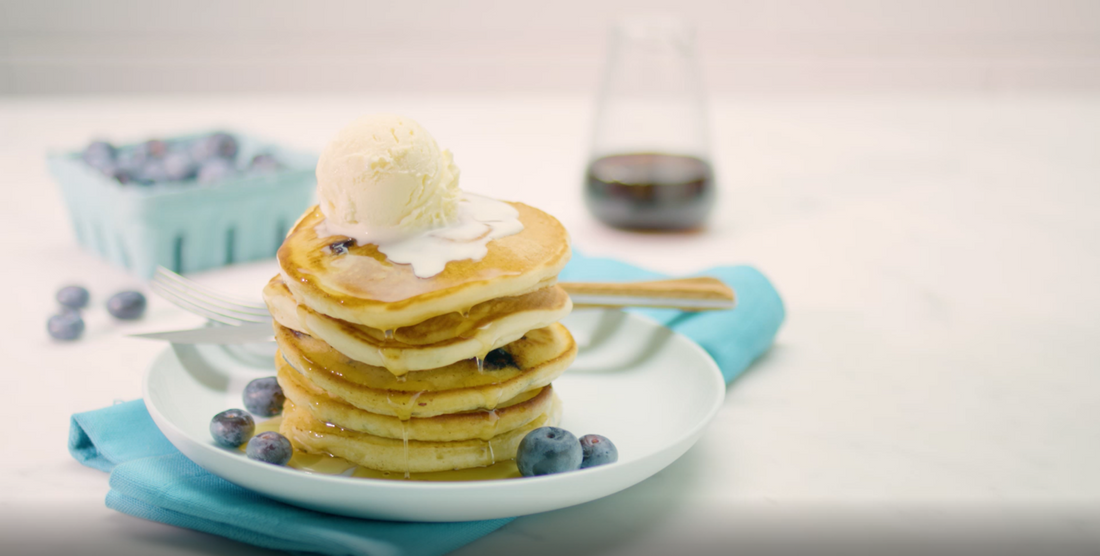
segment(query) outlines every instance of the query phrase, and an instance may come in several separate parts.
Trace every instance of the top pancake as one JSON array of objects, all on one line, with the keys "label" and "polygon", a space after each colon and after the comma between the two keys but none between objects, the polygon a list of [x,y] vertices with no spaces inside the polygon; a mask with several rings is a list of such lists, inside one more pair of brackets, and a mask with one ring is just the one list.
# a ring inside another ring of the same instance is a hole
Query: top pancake
[{"label": "top pancake", "polygon": [[344,253],[329,246],[348,240],[343,236],[318,237],[315,228],[325,217],[315,206],[297,223],[278,251],[278,258],[285,283],[299,302],[319,313],[381,330],[387,330],[416,324],[433,317],[453,312],[464,312],[474,305],[496,298],[520,295],[554,283],[558,274],[571,257],[569,237],[563,226],[550,215],[521,203],[508,203],[517,210],[524,229],[519,233],[490,241],[486,256],[479,261],[465,260],[449,262],[441,273],[429,278],[417,278],[410,265],[393,263],[372,244],[348,246]]}]

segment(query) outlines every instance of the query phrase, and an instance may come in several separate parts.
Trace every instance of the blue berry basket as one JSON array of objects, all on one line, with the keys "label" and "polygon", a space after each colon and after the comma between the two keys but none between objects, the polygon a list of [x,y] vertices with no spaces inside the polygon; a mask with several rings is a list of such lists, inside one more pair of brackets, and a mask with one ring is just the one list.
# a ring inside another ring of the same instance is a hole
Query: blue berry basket
[{"label": "blue berry basket", "polygon": [[[288,149],[231,131],[238,142],[237,161],[247,161],[257,154],[272,154],[283,165],[279,171],[261,175],[240,174],[212,184],[200,184],[193,181],[160,183],[146,186],[120,183],[85,163],[79,151],[49,154],[48,166],[59,185],[69,210],[77,240],[84,247],[143,278],[151,277],[158,265],[183,273],[274,256],[289,229],[312,202],[317,155]],[[206,133],[166,139],[168,143],[193,139]]]}]

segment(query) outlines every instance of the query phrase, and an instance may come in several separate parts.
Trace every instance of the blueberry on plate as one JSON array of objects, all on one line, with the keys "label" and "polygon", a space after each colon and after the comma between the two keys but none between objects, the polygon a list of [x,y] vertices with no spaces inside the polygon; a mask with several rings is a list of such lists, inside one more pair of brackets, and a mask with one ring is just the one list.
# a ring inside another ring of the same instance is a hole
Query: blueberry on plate
[{"label": "blueberry on plate", "polygon": [[275,377],[266,377],[253,380],[245,388],[243,394],[243,402],[247,410],[254,414],[266,417],[278,415],[282,412],[285,396]]},{"label": "blueberry on plate", "polygon": [[70,309],[66,309],[62,313],[49,317],[47,324],[47,329],[50,336],[58,340],[70,341],[79,338],[83,333],[85,326],[83,321],[78,311]]},{"label": "blueberry on plate", "polygon": [[291,443],[285,436],[273,431],[268,431],[255,436],[250,439],[246,447],[246,456],[251,459],[277,465],[284,465],[291,459],[293,452]]},{"label": "blueberry on plate", "polygon": [[255,429],[255,424],[251,415],[240,409],[229,409],[214,416],[210,423],[209,430],[215,441],[221,446],[236,448],[248,440],[252,435]]},{"label": "blueberry on plate", "polygon": [[135,320],[142,317],[146,308],[146,299],[144,295],[136,291],[124,291],[114,295],[107,300],[107,310],[114,317],[121,320]]},{"label": "blueberry on plate", "polygon": [[217,132],[198,139],[193,142],[190,149],[192,155],[195,160],[202,162],[213,158],[234,159],[237,155],[239,148],[238,142],[232,135],[222,132]]},{"label": "blueberry on plate", "polygon": [[582,463],[583,455],[579,441],[572,433],[557,427],[540,427],[529,432],[521,441],[516,456],[516,463],[522,475],[527,477],[559,473],[578,469]]},{"label": "blueberry on plate", "polygon": [[114,146],[107,142],[102,140],[97,140],[90,143],[83,151],[81,157],[84,162],[93,167],[101,170],[114,162],[117,152]]},{"label": "blueberry on plate", "polygon": [[600,435],[590,434],[580,437],[580,445],[582,449],[583,457],[580,467],[582,469],[616,462],[618,458],[617,448],[610,440]]},{"label": "blueberry on plate", "polygon": [[223,158],[210,158],[202,163],[199,168],[197,176],[200,183],[212,183],[221,181],[233,176],[236,172],[236,169],[231,161]]},{"label": "blueberry on plate", "polygon": [[56,299],[62,306],[74,309],[81,309],[87,306],[90,298],[88,290],[83,287],[75,285],[71,285],[60,288],[56,294]]}]

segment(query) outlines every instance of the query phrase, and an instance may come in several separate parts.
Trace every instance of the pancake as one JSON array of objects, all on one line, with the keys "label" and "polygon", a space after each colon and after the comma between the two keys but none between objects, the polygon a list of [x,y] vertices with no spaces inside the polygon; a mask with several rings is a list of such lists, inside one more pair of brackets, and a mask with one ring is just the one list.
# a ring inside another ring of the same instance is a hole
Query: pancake
[{"label": "pancake", "polygon": [[297,310],[298,304],[283,282],[281,276],[277,275],[265,285],[262,291],[262,297],[275,322],[280,324],[284,327],[303,333],[309,333],[298,319]]},{"label": "pancake", "polygon": [[308,410],[315,419],[346,429],[388,438],[443,442],[476,439],[485,440],[525,425],[549,410],[553,394],[551,386],[525,392],[490,411],[483,410],[444,415],[428,418],[418,418],[402,421],[395,417],[375,414],[353,407],[330,395],[310,382],[284,361],[278,368],[278,381],[286,397],[298,407]]},{"label": "pancake", "polygon": [[562,325],[556,323],[543,329],[549,333],[549,340],[555,345],[565,345],[564,349],[556,356],[545,360],[534,366],[526,367],[517,375],[505,381],[447,390],[390,390],[367,387],[357,383],[343,371],[329,369],[315,365],[295,367],[305,378],[330,395],[343,400],[347,404],[372,413],[397,417],[404,420],[414,417],[423,418],[453,413],[483,409],[492,410],[521,393],[548,385],[570,365],[576,356],[576,346],[568,332]]},{"label": "pancake", "polygon": [[384,368],[370,365],[350,359],[320,340],[276,324],[275,337],[283,357],[295,368],[324,371],[336,374],[351,383],[375,389],[410,392],[448,390],[498,384],[511,380],[530,370],[559,357],[570,349],[572,338],[553,326],[530,331],[518,340],[491,352],[485,360],[480,372],[475,360],[464,360],[441,368],[410,372],[399,377]]},{"label": "pancake", "polygon": [[521,295],[555,283],[557,274],[570,259],[570,244],[568,234],[558,221],[544,212],[520,203],[508,203],[517,209],[524,229],[519,233],[490,241],[487,255],[478,261],[464,260],[449,262],[442,272],[429,278],[417,278],[410,265],[393,263],[372,244],[352,245],[337,250],[330,247],[349,239],[342,236],[318,237],[315,228],[325,218],[319,209],[313,206],[286,238],[278,252],[281,274],[299,304],[331,317],[381,330],[388,330],[413,325],[440,315],[465,312],[477,304],[496,298]]},{"label": "pancake", "polygon": [[[556,285],[520,296],[495,300],[477,305],[481,310],[475,315],[472,309],[469,318],[453,313],[439,316],[419,324],[390,332],[395,337],[388,339],[383,331],[335,319],[295,304],[293,314],[290,309],[294,302],[287,289],[277,283],[275,278],[264,288],[265,300],[277,321],[284,326],[319,338],[350,358],[372,365],[385,367],[398,376],[411,371],[439,368],[461,360],[479,357],[484,358],[488,352],[519,339],[528,331],[548,326],[567,315],[573,306],[567,293]],[[402,337],[419,340],[415,345],[396,339],[399,330]],[[440,339],[437,343],[425,344],[424,339]]]},{"label": "pancake", "polygon": [[330,454],[372,469],[395,472],[430,472],[489,466],[496,462],[514,458],[520,442],[527,433],[539,427],[556,425],[560,421],[561,403],[553,395],[550,410],[525,425],[486,440],[469,440],[448,442],[410,441],[387,438],[327,425],[313,417],[310,412],[288,401],[285,406],[280,432],[290,440],[295,449],[309,453]]},{"label": "pancake", "polygon": [[[491,338],[489,329],[507,332],[521,329],[528,330],[540,328],[564,318],[570,312],[572,304],[567,293],[560,286],[553,285],[519,296],[498,298],[475,305],[466,314],[454,312],[435,317],[414,325],[385,331],[324,316],[335,321],[342,328],[349,328],[348,334],[363,337],[365,341],[381,347],[403,348],[407,346],[422,346],[436,344],[457,338]],[[302,332],[308,332],[298,318],[298,304],[280,276],[274,276],[263,290],[264,299],[275,319],[284,326]]]}]

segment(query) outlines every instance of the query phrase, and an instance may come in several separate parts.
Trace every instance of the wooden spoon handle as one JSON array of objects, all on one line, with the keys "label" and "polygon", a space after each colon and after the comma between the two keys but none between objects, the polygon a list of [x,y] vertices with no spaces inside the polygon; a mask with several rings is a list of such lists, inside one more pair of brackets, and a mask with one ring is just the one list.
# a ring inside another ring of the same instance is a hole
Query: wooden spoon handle
[{"label": "wooden spoon handle", "polygon": [[735,305],[735,295],[732,289],[718,279],[707,277],[697,277],[641,282],[562,282],[558,284],[571,296],[575,307],[648,307],[671,308],[688,311],[725,310],[732,309]]}]

